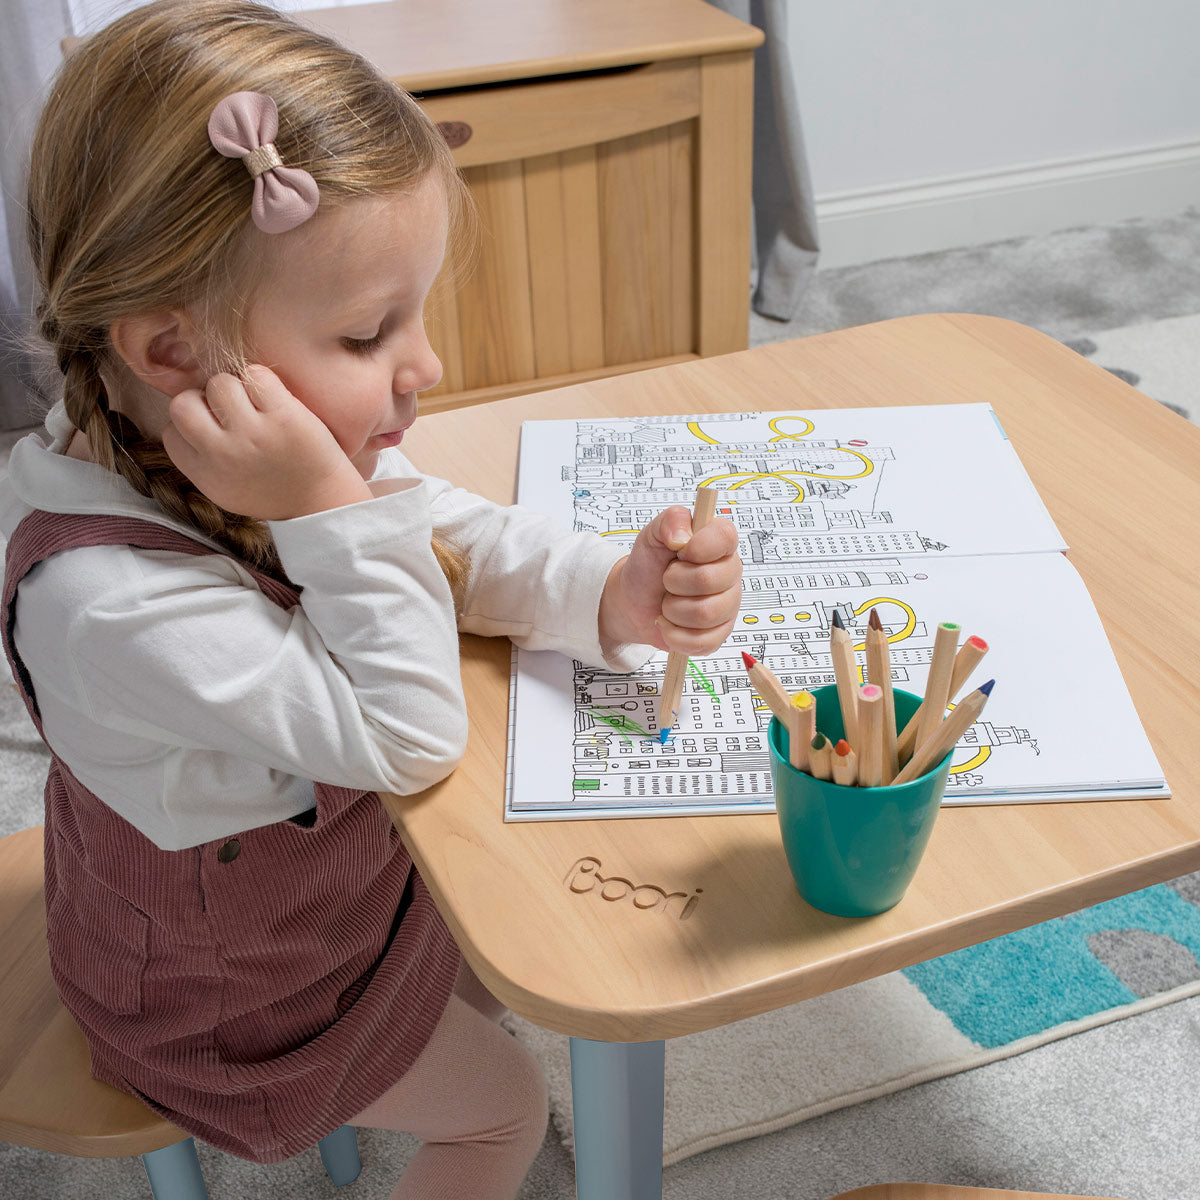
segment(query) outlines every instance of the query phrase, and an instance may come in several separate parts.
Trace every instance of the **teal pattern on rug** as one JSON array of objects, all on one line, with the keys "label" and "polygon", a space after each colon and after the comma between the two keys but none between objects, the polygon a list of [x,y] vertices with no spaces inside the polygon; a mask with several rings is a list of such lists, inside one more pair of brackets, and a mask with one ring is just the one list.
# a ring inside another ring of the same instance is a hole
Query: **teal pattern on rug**
[{"label": "teal pattern on rug", "polygon": [[949,1016],[961,1033],[985,1048],[995,1048],[1093,1014],[1127,1004],[1200,977],[1200,911],[1185,893],[1195,889],[1161,884],[907,968],[903,973],[922,990],[929,1002]]}]

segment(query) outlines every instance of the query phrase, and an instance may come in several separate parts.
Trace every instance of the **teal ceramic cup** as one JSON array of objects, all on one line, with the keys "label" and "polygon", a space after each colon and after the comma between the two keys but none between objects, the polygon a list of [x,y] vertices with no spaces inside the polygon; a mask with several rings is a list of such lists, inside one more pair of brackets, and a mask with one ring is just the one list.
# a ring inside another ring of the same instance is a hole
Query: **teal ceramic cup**
[{"label": "teal ceramic cup", "polygon": [[[788,732],[774,717],[768,735],[778,819],[787,860],[799,894],[812,906],[833,915],[856,917],[878,914],[898,904],[911,881],[931,833],[946,786],[951,754],[923,775],[900,786],[871,788],[850,787],[819,780],[789,765]],[[816,689],[817,729],[835,742],[844,735],[836,685]],[[893,691],[898,730],[902,729],[920,704],[920,697],[897,690]]]}]

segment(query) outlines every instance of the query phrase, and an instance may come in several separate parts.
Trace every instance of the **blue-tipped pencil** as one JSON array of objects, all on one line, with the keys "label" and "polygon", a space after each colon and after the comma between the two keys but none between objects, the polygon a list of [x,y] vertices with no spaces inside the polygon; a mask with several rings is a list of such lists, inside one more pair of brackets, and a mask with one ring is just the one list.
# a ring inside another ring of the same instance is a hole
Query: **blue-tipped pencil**
[{"label": "blue-tipped pencil", "polygon": [[941,723],[932,735],[919,745],[909,761],[893,780],[893,784],[901,784],[917,777],[939,762],[954,747],[970,725],[979,717],[989,697],[995,682],[993,678],[966,696]]},{"label": "blue-tipped pencil", "polygon": [[[684,652],[671,651],[668,656],[657,712],[660,744],[666,744],[678,719],[689,656]],[[696,491],[692,517],[692,529],[693,535],[710,522],[715,513],[717,490],[700,485]]]}]

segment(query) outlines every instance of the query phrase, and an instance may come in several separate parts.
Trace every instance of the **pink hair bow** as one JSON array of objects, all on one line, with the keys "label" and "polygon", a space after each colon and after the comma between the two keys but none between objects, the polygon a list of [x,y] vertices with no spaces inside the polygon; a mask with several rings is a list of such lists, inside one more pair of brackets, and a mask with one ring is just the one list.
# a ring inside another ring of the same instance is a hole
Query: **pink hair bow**
[{"label": "pink hair bow", "polygon": [[224,156],[242,158],[254,181],[251,215],[256,227],[269,234],[282,233],[302,224],[316,211],[319,200],[318,184],[306,170],[284,166],[273,142],[278,130],[278,110],[272,97],[262,93],[243,91],[230,94],[216,104],[208,122],[208,136],[215,149]]}]

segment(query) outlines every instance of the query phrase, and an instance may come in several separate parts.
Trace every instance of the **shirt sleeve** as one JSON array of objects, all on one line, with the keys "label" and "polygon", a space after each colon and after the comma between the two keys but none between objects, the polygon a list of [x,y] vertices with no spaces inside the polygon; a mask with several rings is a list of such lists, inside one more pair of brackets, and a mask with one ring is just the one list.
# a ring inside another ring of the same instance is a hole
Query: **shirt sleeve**
[{"label": "shirt sleeve", "polygon": [[430,547],[429,487],[421,480],[382,498],[273,525],[284,569],[302,591],[299,605],[287,611],[264,596],[244,569],[226,555],[193,556],[110,547],[81,548],[51,557],[25,577],[18,594],[17,646],[36,682],[48,740],[83,782],[162,846],[174,848],[294,815],[311,802],[311,789],[297,788],[296,779],[407,793],[424,789],[451,771],[465,748],[466,716],[458,667],[457,633],[449,588]]},{"label": "shirt sleeve", "polygon": [[653,646],[600,644],[598,618],[601,595],[612,568],[628,551],[590,532],[576,533],[550,518],[517,505],[500,506],[440,480],[429,478],[434,526],[468,552],[470,575],[459,626],[463,631],[489,636],[504,635],[525,649],[557,651],[592,665],[603,665],[620,672],[637,669],[653,654]]}]

